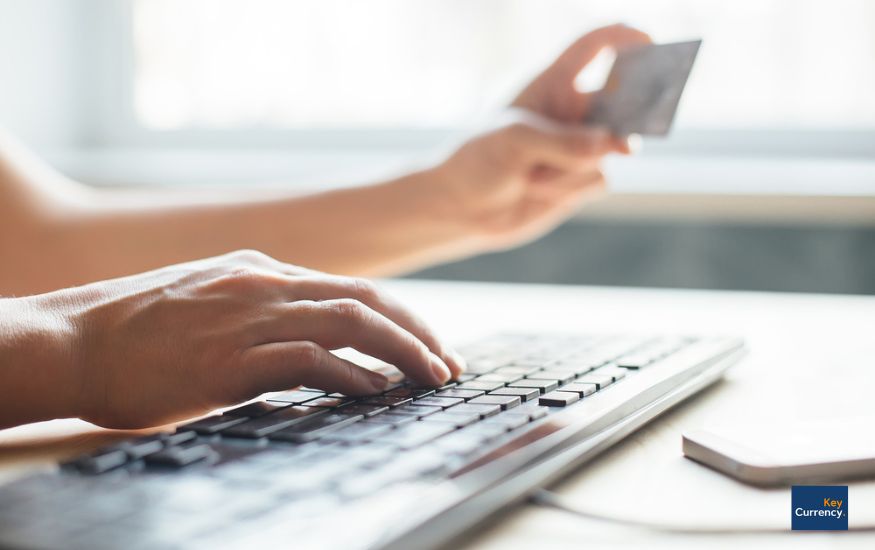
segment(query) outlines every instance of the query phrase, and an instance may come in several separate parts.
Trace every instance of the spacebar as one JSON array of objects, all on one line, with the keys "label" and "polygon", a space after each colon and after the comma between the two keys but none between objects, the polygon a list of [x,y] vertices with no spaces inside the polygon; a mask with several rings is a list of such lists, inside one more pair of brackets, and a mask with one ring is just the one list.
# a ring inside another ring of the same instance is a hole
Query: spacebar
[{"label": "spacebar", "polygon": [[222,436],[253,438],[263,437],[277,431],[326,413],[328,409],[316,407],[294,406],[285,408],[280,410],[235,426],[222,432]]}]

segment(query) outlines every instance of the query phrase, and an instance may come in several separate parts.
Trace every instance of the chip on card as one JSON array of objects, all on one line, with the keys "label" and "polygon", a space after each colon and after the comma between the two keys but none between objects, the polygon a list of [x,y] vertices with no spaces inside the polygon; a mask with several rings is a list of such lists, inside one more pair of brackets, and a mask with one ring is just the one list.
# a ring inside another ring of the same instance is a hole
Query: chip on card
[{"label": "chip on card", "polygon": [[684,88],[701,44],[701,40],[685,42],[640,46],[618,51],[617,56],[604,87],[595,94],[592,107],[583,122],[608,127],[615,135],[623,136],[635,133],[645,135],[666,135],[670,129]]}]

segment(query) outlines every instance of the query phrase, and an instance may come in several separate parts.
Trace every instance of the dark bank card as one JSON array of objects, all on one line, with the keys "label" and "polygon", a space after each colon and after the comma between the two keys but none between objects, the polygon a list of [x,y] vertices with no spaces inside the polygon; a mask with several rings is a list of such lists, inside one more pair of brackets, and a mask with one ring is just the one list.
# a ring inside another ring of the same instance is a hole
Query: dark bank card
[{"label": "dark bank card", "polygon": [[596,93],[592,108],[583,121],[588,124],[605,126],[621,137],[632,134],[663,136],[669,132],[686,83],[701,44],[701,40],[685,42],[642,46],[619,50],[604,88]]}]

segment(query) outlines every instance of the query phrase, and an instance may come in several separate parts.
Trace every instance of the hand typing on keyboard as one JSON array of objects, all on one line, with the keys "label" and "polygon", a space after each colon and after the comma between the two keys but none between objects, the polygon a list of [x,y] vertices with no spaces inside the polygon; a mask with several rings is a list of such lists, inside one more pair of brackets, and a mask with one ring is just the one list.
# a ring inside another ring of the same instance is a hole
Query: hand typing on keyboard
[{"label": "hand typing on keyboard", "polygon": [[387,378],[333,355],[328,350],[350,347],[399,367],[411,380],[437,387],[463,371],[463,360],[443,344],[422,321],[368,281],[328,275],[286,264],[256,252],[244,251],[164,268],[155,271],[36,296],[2,301],[0,331],[10,330],[8,320],[17,319],[20,336],[0,349],[0,363],[11,366],[6,381],[11,391],[0,400],[0,426],[44,419],[77,416],[108,428],[136,428],[159,425],[194,416],[262,394],[303,385],[354,396],[379,393],[387,386]]}]

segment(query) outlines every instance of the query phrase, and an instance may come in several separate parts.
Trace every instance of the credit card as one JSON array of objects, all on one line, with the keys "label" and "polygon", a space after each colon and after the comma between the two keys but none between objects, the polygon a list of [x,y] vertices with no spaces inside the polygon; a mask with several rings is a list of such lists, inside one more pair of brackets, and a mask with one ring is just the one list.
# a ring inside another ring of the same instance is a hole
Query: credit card
[{"label": "credit card", "polygon": [[616,135],[623,136],[635,133],[644,135],[663,136],[669,132],[686,83],[701,44],[701,40],[685,42],[640,46],[618,51],[617,56],[604,87],[595,94],[592,107],[585,118],[584,123],[609,127]]}]

